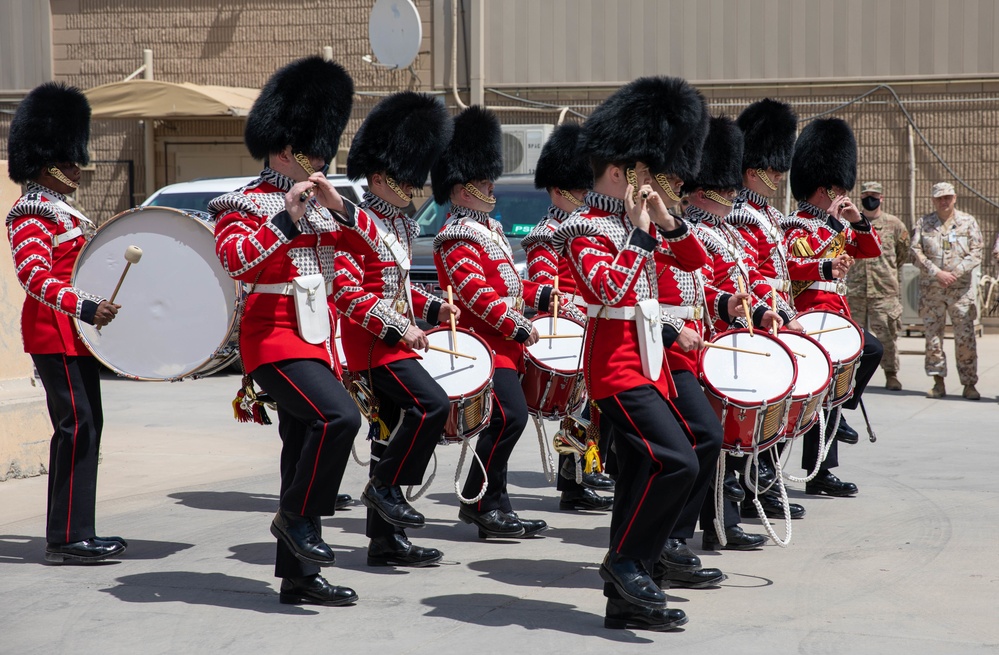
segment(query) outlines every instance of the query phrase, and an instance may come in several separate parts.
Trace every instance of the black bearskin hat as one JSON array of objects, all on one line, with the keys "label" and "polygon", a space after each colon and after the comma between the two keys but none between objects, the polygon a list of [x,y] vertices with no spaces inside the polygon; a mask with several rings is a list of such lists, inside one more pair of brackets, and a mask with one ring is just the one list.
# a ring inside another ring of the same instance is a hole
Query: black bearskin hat
[{"label": "black bearskin hat", "polygon": [[419,188],[425,185],[430,168],[451,140],[453,125],[450,115],[442,102],[430,95],[406,91],[394,94],[380,101],[370,112],[355,135],[347,159],[347,176],[354,180],[364,178],[378,172],[384,172],[398,182],[411,184]]},{"label": "black bearskin hat", "polygon": [[783,173],[790,169],[796,136],[797,122],[797,115],[788,104],[767,98],[751,104],[738,116],[737,123],[743,133],[745,146],[742,165],[743,170],[754,169],[772,169]]},{"label": "black bearskin hat", "polygon": [[80,90],[62,83],[50,82],[34,88],[19,104],[11,122],[8,142],[9,176],[12,181],[22,184],[34,179],[46,168],[57,163],[70,162],[85,165],[89,163],[88,143],[89,139],[91,110],[89,103]]},{"label": "black bearskin hat", "polygon": [[503,173],[502,145],[502,134],[499,121],[493,112],[477,105],[471,105],[454,118],[453,136],[447,147],[432,168],[431,179],[434,198],[441,205],[447,203],[454,185],[481,179],[495,180]]},{"label": "black bearskin hat", "polygon": [[282,151],[286,146],[292,146],[293,151],[316,157],[322,157],[327,163],[332,161],[337,152],[340,138],[350,116],[353,102],[353,80],[340,65],[317,56],[297,60],[281,68],[267,81],[253,105],[247,119],[244,135],[245,144],[254,158],[264,160],[269,154]]},{"label": "black bearskin hat", "polygon": [[702,151],[700,168],[692,178],[684,180],[683,191],[688,192],[701,188],[711,190],[739,189],[742,185],[743,135],[736,123],[726,116],[711,117],[708,134]]},{"label": "black bearskin hat", "polygon": [[857,144],[852,130],[847,122],[838,118],[820,118],[809,123],[801,132],[796,143],[790,171],[790,185],[792,193],[797,200],[802,201],[809,197],[820,187],[838,186],[848,191],[855,186],[857,171]]},{"label": "black bearskin hat", "polygon": [[639,78],[621,88],[598,106],[584,124],[580,146],[584,155],[611,163],[631,165],[638,161],[646,163],[654,173],[673,173],[685,180],[697,171],[699,154],[696,147],[681,151],[682,146],[691,138],[702,137],[708,114],[702,94],[682,79],[659,76]]},{"label": "black bearskin hat", "polygon": [[593,184],[593,173],[589,162],[579,151],[578,145],[581,129],[581,125],[574,123],[565,123],[556,127],[542,148],[535,170],[535,187],[539,189],[557,187],[564,190],[581,189],[590,189]]}]

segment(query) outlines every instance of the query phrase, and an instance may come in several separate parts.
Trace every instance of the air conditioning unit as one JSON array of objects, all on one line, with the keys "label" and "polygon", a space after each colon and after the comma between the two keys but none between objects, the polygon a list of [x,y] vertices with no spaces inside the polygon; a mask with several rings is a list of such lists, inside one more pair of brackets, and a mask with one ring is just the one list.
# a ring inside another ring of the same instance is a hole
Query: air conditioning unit
[{"label": "air conditioning unit", "polygon": [[[905,334],[909,335],[914,332],[922,333],[924,326],[923,321],[918,312],[920,294],[919,283],[920,270],[914,263],[905,263],[902,268],[901,291],[903,312],[901,318],[902,329]],[[979,285],[981,277],[981,267],[977,267],[972,271],[971,282],[973,288],[979,289],[975,299],[977,312],[975,322],[976,332],[980,333],[983,307],[983,300]],[[951,323],[949,314],[946,315],[946,325],[950,327]]]},{"label": "air conditioning unit", "polygon": [[503,174],[534,174],[538,159],[544,144],[554,129],[554,125],[548,124],[512,124],[502,126]]}]

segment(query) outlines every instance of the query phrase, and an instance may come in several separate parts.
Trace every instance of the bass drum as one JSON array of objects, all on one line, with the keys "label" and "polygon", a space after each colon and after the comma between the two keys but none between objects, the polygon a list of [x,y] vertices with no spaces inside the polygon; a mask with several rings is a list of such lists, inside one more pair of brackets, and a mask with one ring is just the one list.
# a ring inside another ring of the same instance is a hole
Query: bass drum
[{"label": "bass drum", "polygon": [[115,302],[123,307],[112,322],[99,330],[93,326],[77,321],[77,329],[84,344],[99,361],[122,377],[139,380],[170,381],[207,376],[223,369],[238,358],[237,320],[242,294],[241,284],[229,277],[215,254],[214,228],[202,212],[187,212],[165,207],[139,207],[117,215],[103,225],[81,251],[72,276],[74,286],[110,298],[125,266],[124,253],[131,244],[143,250],[141,261],[130,266]]}]

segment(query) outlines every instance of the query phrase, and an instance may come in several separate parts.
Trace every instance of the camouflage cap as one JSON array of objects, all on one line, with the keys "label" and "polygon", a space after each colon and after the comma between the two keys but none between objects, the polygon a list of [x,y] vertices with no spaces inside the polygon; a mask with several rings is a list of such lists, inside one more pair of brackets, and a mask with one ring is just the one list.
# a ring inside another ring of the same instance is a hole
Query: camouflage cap
[{"label": "camouflage cap", "polygon": [[861,189],[861,193],[872,193],[883,194],[883,185],[879,182],[870,181],[863,183]]},{"label": "camouflage cap", "polygon": [[931,193],[932,197],[935,198],[951,195],[956,195],[955,189],[952,183],[944,182],[938,182],[932,186]]}]

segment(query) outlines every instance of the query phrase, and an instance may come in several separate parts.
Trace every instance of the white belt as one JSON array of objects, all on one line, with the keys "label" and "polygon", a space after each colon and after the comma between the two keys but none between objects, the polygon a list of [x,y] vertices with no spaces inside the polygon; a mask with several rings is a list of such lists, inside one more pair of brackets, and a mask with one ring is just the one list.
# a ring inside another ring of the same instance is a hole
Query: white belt
[{"label": "white belt", "polygon": [[[259,293],[281,295],[293,295],[295,286],[293,282],[285,283],[263,284],[257,284],[252,287],[251,293]],[[326,295],[329,296],[332,292],[332,282],[326,282]]]},{"label": "white belt", "polygon": [[620,320],[634,320],[636,315],[636,306],[618,307],[611,307],[599,304],[588,304],[586,311],[587,316],[593,318],[602,318]]},{"label": "white belt", "polygon": [[83,235],[83,231],[80,227],[76,227],[66,232],[52,237],[53,247],[56,247],[66,242],[77,238]]},{"label": "white belt", "polygon": [[765,278],[765,280],[770,287],[779,292],[786,293],[791,292],[791,284],[790,280],[769,278]]},{"label": "white belt", "polygon": [[515,310],[519,312],[523,312],[524,302],[523,297],[501,297],[502,302],[508,307]]},{"label": "white belt", "polygon": [[573,294],[562,294],[560,298],[560,303],[568,302],[582,308],[586,306],[587,304],[585,300],[582,296]]},{"label": "white belt", "polygon": [[841,295],[845,295],[847,290],[845,282],[841,281],[817,281],[812,283],[808,290],[817,290],[835,293]]},{"label": "white belt", "polygon": [[677,306],[665,304],[660,304],[660,310],[673,317],[684,320],[698,321],[703,318],[703,306]]}]

